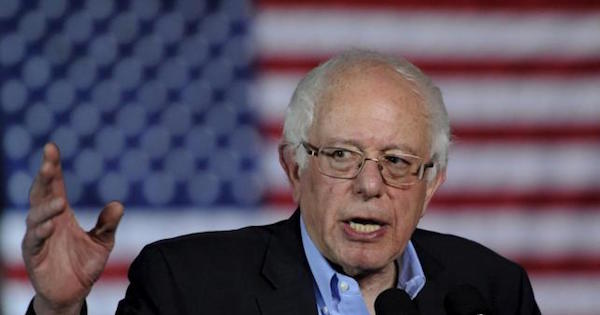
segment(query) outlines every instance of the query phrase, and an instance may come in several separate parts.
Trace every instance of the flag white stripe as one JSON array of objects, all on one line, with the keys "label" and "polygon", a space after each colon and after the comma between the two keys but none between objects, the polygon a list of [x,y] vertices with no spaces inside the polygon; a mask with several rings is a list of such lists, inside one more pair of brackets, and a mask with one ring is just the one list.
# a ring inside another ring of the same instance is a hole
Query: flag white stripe
[{"label": "flag white stripe", "polygon": [[600,290],[600,276],[584,274],[578,275],[562,275],[558,274],[554,276],[534,277],[531,279],[536,299],[541,309],[541,313],[546,315],[550,314],[561,315],[569,314],[570,315],[593,315],[597,314],[600,307],[600,300],[597,295]]},{"label": "flag white stripe", "polygon": [[[125,278],[121,281],[98,281],[94,286],[86,299],[89,315],[114,315],[118,302],[124,297],[128,282]],[[1,299],[5,304],[2,305],[2,314],[24,314],[30,301],[34,295],[34,291],[31,285],[27,282],[22,282],[13,280],[9,280],[5,284],[10,290],[2,290]]]},{"label": "flag white stripe", "polygon": [[500,143],[475,145],[463,144],[459,142],[451,149],[449,166],[447,170],[448,180],[443,186],[444,191],[460,192],[465,191],[494,190],[498,191],[507,190],[511,191],[533,189],[546,190],[575,190],[593,187],[600,187],[600,164],[596,162],[600,153],[600,144],[559,142],[549,143],[502,144]]},{"label": "flag white stripe", "polygon": [[443,92],[451,121],[455,124],[466,124],[470,122],[485,123],[507,123],[524,122],[539,123],[575,121],[580,122],[598,122],[600,115],[600,76],[579,77],[549,77],[543,78],[523,76],[517,77],[506,77],[496,78],[479,76],[471,77],[433,78]]},{"label": "flag white stripe", "polygon": [[476,241],[502,254],[512,258],[549,259],[579,255],[583,256],[600,252],[600,231],[597,227],[600,217],[600,212],[588,209],[560,208],[549,208],[542,211],[530,211],[524,208],[497,208],[490,211],[480,211],[476,209],[464,209],[460,212],[446,210],[438,208],[430,208],[419,224],[419,227],[450,234],[457,235]]},{"label": "flag white stripe", "polygon": [[380,9],[362,10],[326,9],[322,8],[306,9],[266,8],[257,14],[255,34],[258,55],[265,57],[274,56],[328,56],[344,48],[361,47],[379,50],[383,52],[428,59],[452,60],[469,58],[487,60],[491,59],[543,57],[556,58],[588,58],[600,56],[600,41],[595,40],[600,32],[600,12],[582,13],[531,12],[525,13],[512,11],[468,12],[423,10],[397,11]]}]

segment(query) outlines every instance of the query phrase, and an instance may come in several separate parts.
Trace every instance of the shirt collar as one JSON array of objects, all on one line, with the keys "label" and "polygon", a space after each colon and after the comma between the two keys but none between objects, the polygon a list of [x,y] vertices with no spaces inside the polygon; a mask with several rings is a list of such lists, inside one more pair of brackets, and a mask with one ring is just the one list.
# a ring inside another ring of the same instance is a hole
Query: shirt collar
[{"label": "shirt collar", "polygon": [[[319,293],[326,305],[331,305],[333,300],[339,297],[338,292],[333,292],[331,284],[338,281],[339,278],[348,276],[337,273],[319,251],[308,234],[305,224],[301,215],[300,220],[300,225],[302,241],[305,253]],[[411,299],[414,299],[425,285],[426,279],[415,249],[410,239],[403,253],[397,260],[401,268],[398,276],[397,287],[407,292]]]},{"label": "shirt collar", "polygon": [[415,249],[410,239],[403,253],[398,259],[400,262],[401,269],[398,278],[398,288],[400,288],[407,292],[411,299],[415,299],[418,293],[421,291],[425,284],[426,280],[425,275]]},{"label": "shirt collar", "polygon": [[332,290],[331,285],[332,281],[337,281],[336,273],[316,247],[308,234],[305,224],[301,215],[300,220],[301,235],[304,251],[316,284],[315,290],[318,290],[317,299],[322,299],[325,305],[333,306],[334,293]]}]

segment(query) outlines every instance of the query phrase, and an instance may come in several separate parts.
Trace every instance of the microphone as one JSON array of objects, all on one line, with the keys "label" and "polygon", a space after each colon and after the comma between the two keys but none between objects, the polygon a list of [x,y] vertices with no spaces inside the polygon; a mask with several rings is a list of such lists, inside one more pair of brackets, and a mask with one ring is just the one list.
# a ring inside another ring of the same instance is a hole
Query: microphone
[{"label": "microphone", "polygon": [[406,292],[400,289],[396,288],[391,288],[380,293],[376,299],[374,304],[376,315],[420,315],[415,305]]},{"label": "microphone", "polygon": [[474,286],[467,284],[464,284],[457,286],[447,294],[444,300],[444,305],[448,315],[490,315],[491,311],[490,308],[482,295]]}]

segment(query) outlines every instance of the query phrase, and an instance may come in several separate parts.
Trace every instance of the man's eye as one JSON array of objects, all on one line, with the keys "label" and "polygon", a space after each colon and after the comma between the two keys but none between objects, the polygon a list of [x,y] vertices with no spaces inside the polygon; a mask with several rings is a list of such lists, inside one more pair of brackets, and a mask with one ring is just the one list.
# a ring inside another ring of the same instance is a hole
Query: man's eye
[{"label": "man's eye", "polygon": [[385,155],[386,162],[387,161],[395,166],[407,166],[411,165],[410,161],[401,157],[392,155],[387,155],[386,157]]},{"label": "man's eye", "polygon": [[342,158],[348,155],[349,154],[345,151],[341,150],[336,150],[333,155],[336,157],[341,158]]},{"label": "man's eye", "polygon": [[333,149],[324,152],[326,156],[338,160],[347,159],[351,157],[351,152],[347,150],[339,149]]}]

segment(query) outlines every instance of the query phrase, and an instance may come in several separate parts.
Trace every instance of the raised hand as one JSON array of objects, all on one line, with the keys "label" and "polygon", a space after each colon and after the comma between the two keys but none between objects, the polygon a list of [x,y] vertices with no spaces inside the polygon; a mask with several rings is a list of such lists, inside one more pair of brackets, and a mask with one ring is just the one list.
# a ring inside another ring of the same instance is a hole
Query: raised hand
[{"label": "raised hand", "polygon": [[30,208],[26,222],[27,228],[22,244],[22,253],[28,274],[36,292],[34,300],[34,308],[37,314],[78,314],[85,298],[89,293],[94,283],[101,274],[114,244],[115,231],[123,213],[123,206],[118,202],[112,202],[106,205],[100,214],[95,227],[87,233],[80,227],[68,202],[60,162],[59,150],[55,144],[45,144],[42,163],[30,191]]}]

